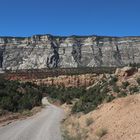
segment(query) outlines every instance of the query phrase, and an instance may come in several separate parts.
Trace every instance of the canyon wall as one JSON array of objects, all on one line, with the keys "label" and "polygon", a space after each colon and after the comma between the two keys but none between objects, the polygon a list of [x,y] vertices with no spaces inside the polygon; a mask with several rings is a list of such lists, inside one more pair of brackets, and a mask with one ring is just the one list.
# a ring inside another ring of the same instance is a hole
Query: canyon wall
[{"label": "canyon wall", "polygon": [[48,35],[36,35],[31,37],[0,37],[0,68],[7,70],[30,69],[54,68],[65,68],[88,67],[118,67],[127,65],[131,63],[140,63],[140,37],[117,37],[95,36],[75,36],[63,37]]}]

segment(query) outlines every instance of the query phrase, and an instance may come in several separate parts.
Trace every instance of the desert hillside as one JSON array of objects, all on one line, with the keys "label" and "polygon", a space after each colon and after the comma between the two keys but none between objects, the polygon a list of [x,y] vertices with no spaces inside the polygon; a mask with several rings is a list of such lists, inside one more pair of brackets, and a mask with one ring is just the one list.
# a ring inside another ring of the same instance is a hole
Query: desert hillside
[{"label": "desert hillside", "polygon": [[[1,111],[0,117],[2,119],[11,114],[17,115],[17,113],[22,115],[25,114],[29,114],[33,108],[37,106],[42,107],[42,98],[46,97],[45,98],[52,103],[59,104],[59,107],[62,106],[66,113],[66,117],[63,122],[62,133],[63,131],[64,140],[129,140],[140,140],[139,131],[140,115],[139,111],[140,105],[140,70],[136,67],[125,67],[123,68],[117,68],[115,73],[90,74],[72,75],[66,75],[54,77],[47,77],[43,79],[25,80],[18,82],[13,79],[8,80],[1,77],[0,84],[0,113]],[[53,84],[46,83],[49,81],[53,81]],[[36,83],[34,82],[41,82],[40,84]],[[5,118],[2,122],[6,120]],[[41,83],[42,82],[47,82],[45,83]]]},{"label": "desert hillside", "polygon": [[91,112],[85,115],[78,115],[72,116],[64,123],[68,124],[66,126],[69,131],[73,136],[78,134],[80,138],[80,134],[84,139],[82,140],[94,140],[98,139],[103,140],[139,140],[140,138],[140,111],[139,113],[140,107],[140,96],[139,94],[137,95],[131,95],[127,97],[117,99],[109,103],[104,104],[100,106],[97,110]]},{"label": "desert hillside", "polygon": [[64,131],[64,138],[67,140],[67,138],[78,140],[140,140],[140,111],[139,113],[140,107],[140,72],[137,68],[124,67],[124,68],[116,70],[115,74],[111,75],[104,75],[95,83],[91,86],[87,87],[87,93],[74,103],[74,105],[63,105],[68,115],[63,125]]}]

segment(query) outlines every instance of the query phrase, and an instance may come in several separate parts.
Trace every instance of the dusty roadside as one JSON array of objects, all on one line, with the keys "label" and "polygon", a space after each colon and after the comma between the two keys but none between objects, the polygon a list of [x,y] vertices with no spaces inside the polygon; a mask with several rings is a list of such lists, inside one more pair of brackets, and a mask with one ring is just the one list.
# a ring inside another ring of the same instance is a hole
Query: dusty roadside
[{"label": "dusty roadside", "polygon": [[33,109],[29,111],[30,110],[26,110],[20,113],[16,113],[6,112],[4,115],[0,116],[0,127],[3,126],[7,125],[15,121],[19,120],[23,120],[35,115],[41,111],[42,109],[42,107],[34,107]]},{"label": "dusty roadside", "polygon": [[8,140],[12,138],[12,140],[20,140],[18,139],[25,140],[62,140],[62,138],[60,128],[61,122],[64,116],[64,113],[62,109],[57,107],[53,105],[49,105],[41,110],[41,112],[33,116],[23,120],[17,121],[14,122],[8,125],[1,127],[0,128],[0,138],[3,140]]}]

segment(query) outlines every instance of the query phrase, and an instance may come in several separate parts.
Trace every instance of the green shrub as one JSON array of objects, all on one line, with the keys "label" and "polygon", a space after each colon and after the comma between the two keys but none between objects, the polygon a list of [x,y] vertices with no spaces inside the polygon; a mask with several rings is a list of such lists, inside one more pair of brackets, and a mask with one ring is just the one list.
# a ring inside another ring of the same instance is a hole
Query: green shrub
[{"label": "green shrub", "polygon": [[[13,112],[17,112],[26,109],[31,109],[36,106],[41,105],[42,94],[39,89],[37,85],[27,82],[29,83],[21,83],[17,81],[11,81],[0,78],[0,109],[9,111]],[[24,91],[24,92],[22,91],[23,89]]]},{"label": "green shrub", "polygon": [[76,98],[78,98],[78,99],[86,93],[86,92],[85,88],[68,87],[69,88],[61,87],[46,86],[42,87],[43,92],[48,93],[43,95],[46,96],[48,96],[53,99],[59,100],[62,104],[64,103],[71,104],[72,100]]},{"label": "green shrub", "polygon": [[112,87],[114,92],[119,93],[120,91],[119,87],[115,85]]},{"label": "green shrub", "polygon": [[121,90],[119,95],[118,93],[118,97],[123,97],[127,96],[126,92],[122,91]]},{"label": "green shrub", "polygon": [[109,86],[104,86],[101,91],[103,93],[108,93],[110,91],[108,87]]},{"label": "green shrub", "polygon": [[116,98],[112,95],[108,95],[107,97],[106,95],[105,102],[110,102]]},{"label": "green shrub", "polygon": [[107,94],[107,92],[102,92],[104,91],[100,89],[104,88],[99,85],[97,85],[95,86],[92,88],[91,88],[88,90],[86,92],[79,100],[79,101],[76,102],[73,107],[72,110],[73,113],[78,112],[82,112],[87,113],[95,109],[96,109],[97,106],[101,104],[108,98],[109,100],[113,99],[112,96]]},{"label": "green shrub", "polygon": [[131,86],[133,87],[129,87],[130,94],[134,94],[134,93],[139,91],[138,87],[136,86]]},{"label": "green shrub", "polygon": [[119,79],[115,76],[113,76],[109,82],[110,85],[114,85],[118,80]]},{"label": "green shrub", "polygon": [[14,110],[14,106],[10,97],[6,96],[8,97],[5,97],[1,98],[0,105],[3,110],[7,110],[12,111]]},{"label": "green shrub", "polygon": [[122,88],[125,89],[130,85],[128,81],[124,82],[122,82]]}]

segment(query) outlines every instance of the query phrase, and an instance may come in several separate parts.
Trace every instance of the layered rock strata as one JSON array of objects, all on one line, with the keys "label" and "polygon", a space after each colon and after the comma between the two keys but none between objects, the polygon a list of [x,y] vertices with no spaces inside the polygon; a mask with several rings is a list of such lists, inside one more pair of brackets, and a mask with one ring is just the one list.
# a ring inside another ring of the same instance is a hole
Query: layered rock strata
[{"label": "layered rock strata", "polygon": [[30,69],[54,68],[64,68],[87,67],[118,67],[127,65],[131,63],[140,63],[140,37],[117,37],[95,36],[75,36],[63,37],[48,35],[36,35],[31,37],[0,37],[0,67],[7,70]]}]

